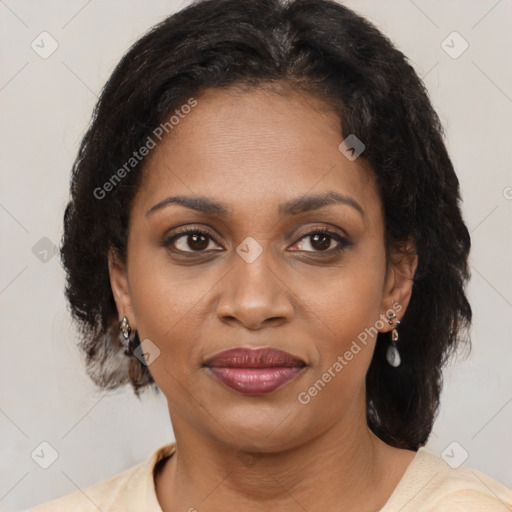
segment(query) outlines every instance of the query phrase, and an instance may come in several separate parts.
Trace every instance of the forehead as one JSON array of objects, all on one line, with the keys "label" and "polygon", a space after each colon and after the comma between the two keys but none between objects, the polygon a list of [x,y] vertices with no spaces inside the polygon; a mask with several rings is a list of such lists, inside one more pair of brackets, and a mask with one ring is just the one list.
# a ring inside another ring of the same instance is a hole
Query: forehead
[{"label": "forehead", "polygon": [[181,116],[178,122],[147,157],[142,183],[136,199],[141,208],[149,209],[167,196],[181,194],[213,197],[233,208],[228,208],[231,214],[268,210],[268,205],[276,205],[298,197],[330,191],[352,197],[367,210],[373,210],[377,215],[379,199],[372,172],[365,160],[361,158],[351,161],[342,154],[337,146],[343,141],[341,119],[328,104],[313,96],[290,89],[270,89],[255,88],[244,90],[232,87],[224,89],[210,89],[196,98],[197,104],[190,112]]}]

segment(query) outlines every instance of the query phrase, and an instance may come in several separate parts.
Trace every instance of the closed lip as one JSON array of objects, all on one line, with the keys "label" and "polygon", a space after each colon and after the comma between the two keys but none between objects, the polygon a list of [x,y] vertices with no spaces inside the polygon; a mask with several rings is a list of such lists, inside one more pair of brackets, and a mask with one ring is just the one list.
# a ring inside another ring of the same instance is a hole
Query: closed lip
[{"label": "closed lip", "polygon": [[207,367],[246,368],[303,367],[307,364],[301,359],[285,351],[268,347],[258,348],[252,348],[238,347],[232,349],[226,350],[219,353],[206,360],[202,365]]}]

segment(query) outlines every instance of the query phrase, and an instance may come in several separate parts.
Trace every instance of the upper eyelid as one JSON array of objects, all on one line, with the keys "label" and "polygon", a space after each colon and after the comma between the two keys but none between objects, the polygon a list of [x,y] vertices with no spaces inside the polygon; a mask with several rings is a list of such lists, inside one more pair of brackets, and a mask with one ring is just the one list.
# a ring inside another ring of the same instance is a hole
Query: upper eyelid
[{"label": "upper eyelid", "polygon": [[[324,232],[330,235],[335,235],[339,237],[348,239],[349,237],[348,233],[344,230],[340,228],[336,228],[333,226],[328,226],[325,225],[321,226],[312,227],[308,228],[303,231],[299,231],[299,233],[295,235],[299,239],[316,233],[317,232]],[[340,232],[337,231],[342,231]]]},{"label": "upper eyelid", "polygon": [[[204,233],[214,239],[217,231],[209,226],[206,228],[188,225],[177,227],[178,231],[171,235],[164,234],[164,238],[173,238],[197,232]],[[335,234],[341,237],[349,237],[345,230],[331,226],[324,225],[322,226],[310,227],[300,231],[295,236],[300,238],[314,233],[318,231],[323,231]],[[342,231],[339,233],[335,230]]]}]

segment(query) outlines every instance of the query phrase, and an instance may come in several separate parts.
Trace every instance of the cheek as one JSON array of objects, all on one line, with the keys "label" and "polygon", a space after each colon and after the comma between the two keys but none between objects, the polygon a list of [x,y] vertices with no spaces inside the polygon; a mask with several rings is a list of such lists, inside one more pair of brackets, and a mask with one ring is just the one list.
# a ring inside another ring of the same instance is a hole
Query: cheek
[{"label": "cheek", "polygon": [[[311,323],[316,325],[316,332],[310,331],[312,339],[317,338],[315,378],[321,378],[322,374],[330,369],[331,377],[325,375],[325,380],[331,379],[333,383],[328,386],[331,390],[338,389],[353,390],[362,384],[372,357],[378,330],[383,328],[380,318],[382,303],[382,289],[385,267],[385,256],[376,246],[370,258],[358,257],[348,262],[333,275],[331,279],[325,279],[313,287],[304,283],[302,294],[303,299],[306,303],[306,309],[311,311]],[[332,378],[332,374],[336,374],[336,378]]]},{"label": "cheek", "polygon": [[374,351],[380,310],[379,289],[371,275],[367,273],[364,280],[355,275],[340,280],[340,285],[332,289],[322,303],[317,304],[316,312],[322,321],[316,322],[317,332],[310,331],[311,339],[316,339],[316,357],[309,377],[297,397],[298,402],[304,405],[313,417],[323,418],[323,422],[335,421],[341,412],[349,409],[351,403],[364,400],[365,379]]},{"label": "cheek", "polygon": [[186,266],[180,267],[171,263],[161,248],[155,248],[147,244],[133,245],[129,261],[129,276],[132,307],[140,340],[150,339],[160,350],[159,357],[148,368],[161,389],[169,389],[175,387],[175,378],[181,381],[191,380],[199,369],[205,349],[201,344],[201,339],[208,339],[208,315],[211,311],[206,302],[214,287],[222,275],[208,270],[206,266]]},{"label": "cheek", "polygon": [[358,254],[350,258],[343,266],[338,268],[331,274],[312,285],[311,281],[303,280],[301,287],[301,295],[307,306],[322,323],[326,331],[330,334],[329,338],[334,339],[338,336],[346,342],[349,338],[355,337],[364,329],[373,325],[380,317],[382,302],[382,287],[384,280],[384,264],[377,251],[374,257],[366,259]]},{"label": "cheek", "polygon": [[[148,339],[158,347],[158,357],[154,358],[148,369],[159,388],[168,396],[179,402],[183,393],[182,385],[194,389],[194,374],[199,371],[200,347],[197,340],[201,320],[197,317],[202,298],[208,289],[198,279],[186,284],[181,283],[174,270],[171,274],[169,265],[162,265],[155,260],[152,266],[147,259],[133,257],[131,269],[132,273],[131,285],[132,305],[137,324],[137,330],[141,341]],[[181,405],[186,406],[186,401]]]},{"label": "cheek", "polygon": [[128,267],[131,301],[137,324],[137,329],[147,337],[161,339],[164,334],[172,330],[177,323],[191,311],[205,293],[207,288],[201,276],[201,272],[192,266],[186,266],[180,267],[172,263],[165,249],[157,244],[159,240],[150,238],[148,233],[140,226],[134,227],[129,242],[129,263]]}]

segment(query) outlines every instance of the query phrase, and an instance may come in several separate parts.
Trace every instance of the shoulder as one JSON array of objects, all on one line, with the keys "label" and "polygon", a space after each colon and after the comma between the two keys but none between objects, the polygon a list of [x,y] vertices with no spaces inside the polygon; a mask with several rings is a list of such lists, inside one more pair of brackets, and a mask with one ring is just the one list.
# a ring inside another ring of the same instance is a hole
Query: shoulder
[{"label": "shoulder", "polygon": [[42,504],[28,510],[27,512],[68,512],[72,510],[76,512],[108,512],[122,510],[145,510],[149,512],[161,512],[155,492],[153,476],[153,470],[158,461],[174,452],[176,443],[170,443],[155,450],[143,461],[105,480]]},{"label": "shoulder", "polygon": [[481,472],[466,466],[452,467],[441,458],[423,447],[419,449],[390,498],[381,512],[393,512],[400,510],[404,512],[413,512],[504,512],[512,510],[512,491],[504,485]]}]

